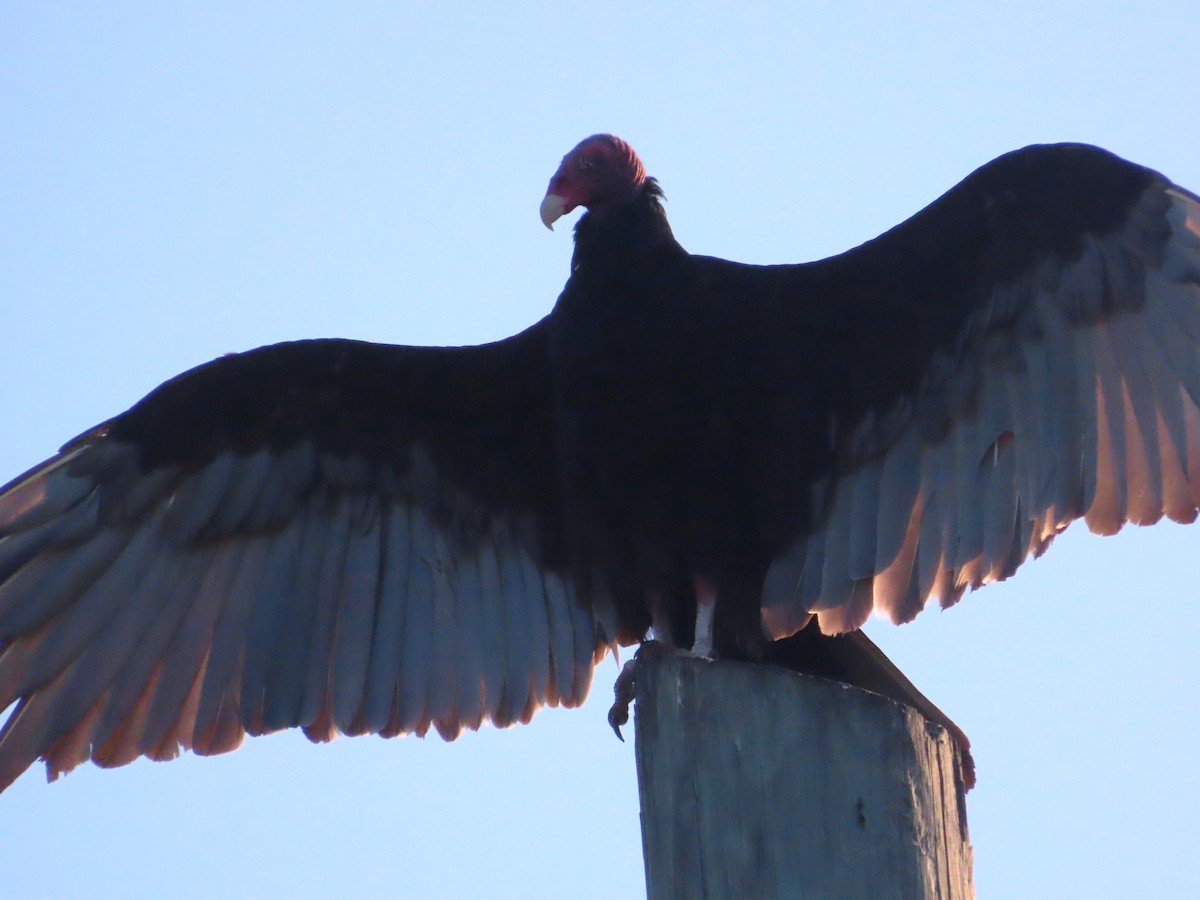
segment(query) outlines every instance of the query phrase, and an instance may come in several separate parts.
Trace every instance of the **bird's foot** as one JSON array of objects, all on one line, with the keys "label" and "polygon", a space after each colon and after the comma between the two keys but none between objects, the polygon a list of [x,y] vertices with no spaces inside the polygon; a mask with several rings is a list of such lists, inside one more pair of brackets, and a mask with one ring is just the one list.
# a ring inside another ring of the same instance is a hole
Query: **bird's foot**
[{"label": "bird's foot", "polygon": [[697,576],[692,579],[696,602],[696,616],[693,645],[690,651],[659,640],[644,641],[632,658],[623,667],[614,685],[614,702],[608,713],[608,721],[618,738],[624,741],[620,728],[629,721],[629,705],[636,697],[637,673],[642,656],[658,656],[670,654],[704,658],[711,658],[713,651],[713,625],[717,594],[715,586],[705,578]]},{"label": "bird's foot", "polygon": [[608,721],[619,740],[624,741],[620,728],[629,721],[629,707],[636,694],[636,683],[637,655],[635,654],[623,666],[614,684],[614,701],[608,713]]},{"label": "bird's foot", "polygon": [[637,680],[637,673],[642,659],[670,654],[691,656],[693,653],[659,640],[649,640],[643,642],[632,658],[625,663],[614,684],[614,702],[608,713],[608,721],[619,740],[624,741],[620,728],[629,721],[629,706],[636,696]]}]

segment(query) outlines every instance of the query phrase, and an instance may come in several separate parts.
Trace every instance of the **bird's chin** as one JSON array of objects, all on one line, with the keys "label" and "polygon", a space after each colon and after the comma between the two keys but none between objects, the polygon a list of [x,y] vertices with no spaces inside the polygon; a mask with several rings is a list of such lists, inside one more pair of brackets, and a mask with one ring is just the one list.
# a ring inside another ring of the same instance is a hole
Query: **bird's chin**
[{"label": "bird's chin", "polygon": [[548,229],[553,230],[553,223],[568,211],[567,201],[562,197],[553,193],[547,193],[540,205],[539,214],[542,222]]}]

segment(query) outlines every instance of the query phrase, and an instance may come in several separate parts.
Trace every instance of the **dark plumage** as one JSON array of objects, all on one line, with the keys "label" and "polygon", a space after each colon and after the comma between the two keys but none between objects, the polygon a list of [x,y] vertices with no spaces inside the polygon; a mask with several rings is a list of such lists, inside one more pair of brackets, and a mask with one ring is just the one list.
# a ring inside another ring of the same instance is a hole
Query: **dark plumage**
[{"label": "dark plumage", "polygon": [[656,637],[729,657],[773,659],[822,674],[852,679],[938,714],[856,630],[873,609],[907,622],[931,599],[950,606],[968,588],[1006,577],[1078,516],[1104,534],[1128,521],[1193,520],[1200,497],[1200,200],[1158,175],[1091,146],[1034,146],[990,162],[925,210],[870,243],[816,264],[759,267],[688,255],[673,239],[656,184],[624,141],[597,135],[565,156],[541,207],[546,224],[581,205],[571,277],[551,315],[514,338],[475,348],[411,348],[332,340],[283,344],[223,358],[179,376],[0,491],[0,708],[18,702],[0,737],[0,788],[42,756],[53,774],[90,758],[103,765],[234,748],[244,735],[300,725],[314,740],[341,733],[442,732],[527,720],[541,703],[581,703],[596,660],[616,644]]}]

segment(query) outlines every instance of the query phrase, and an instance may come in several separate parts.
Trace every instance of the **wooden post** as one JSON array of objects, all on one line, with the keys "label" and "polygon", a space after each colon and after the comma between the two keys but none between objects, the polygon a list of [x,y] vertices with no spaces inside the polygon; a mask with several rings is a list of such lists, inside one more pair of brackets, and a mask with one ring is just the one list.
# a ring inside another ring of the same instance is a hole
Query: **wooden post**
[{"label": "wooden post", "polygon": [[639,669],[635,711],[636,751],[648,898],[732,897],[845,898],[928,898],[967,900],[973,896],[971,855],[957,751],[945,731],[909,707],[859,689],[773,667],[669,655],[644,658]]}]

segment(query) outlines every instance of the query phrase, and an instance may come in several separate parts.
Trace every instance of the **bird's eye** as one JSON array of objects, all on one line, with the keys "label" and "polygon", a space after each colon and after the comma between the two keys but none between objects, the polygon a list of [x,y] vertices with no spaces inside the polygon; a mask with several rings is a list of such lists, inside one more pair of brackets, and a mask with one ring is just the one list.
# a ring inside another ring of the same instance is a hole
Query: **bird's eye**
[{"label": "bird's eye", "polygon": [[601,161],[599,158],[584,156],[580,156],[578,163],[578,168],[582,171],[586,171],[598,167]]}]

